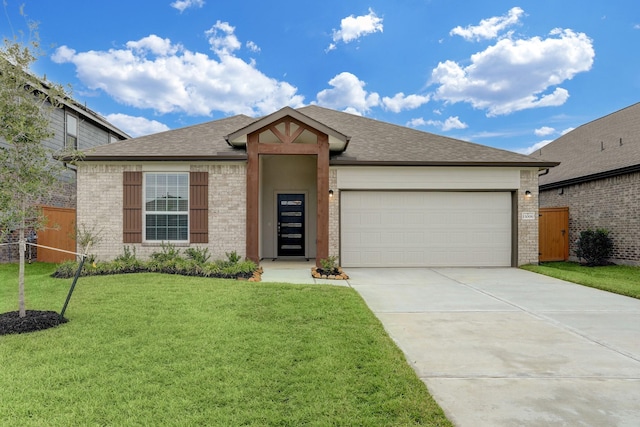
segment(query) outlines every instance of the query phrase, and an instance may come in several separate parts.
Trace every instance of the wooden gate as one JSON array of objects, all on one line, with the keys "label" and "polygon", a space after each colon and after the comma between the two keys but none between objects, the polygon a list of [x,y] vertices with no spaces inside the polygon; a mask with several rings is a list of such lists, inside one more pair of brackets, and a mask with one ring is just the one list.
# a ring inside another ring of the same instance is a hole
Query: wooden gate
[{"label": "wooden gate", "polygon": [[569,207],[560,207],[556,208],[539,208],[539,262],[558,261],[566,261],[569,257]]},{"label": "wooden gate", "polygon": [[[75,228],[76,210],[72,209],[42,206],[43,213],[48,219],[47,228],[38,232],[37,244],[74,252],[76,251]],[[37,261],[44,262],[59,263],[68,260],[75,260],[74,255],[42,248],[38,246],[37,255]]]}]

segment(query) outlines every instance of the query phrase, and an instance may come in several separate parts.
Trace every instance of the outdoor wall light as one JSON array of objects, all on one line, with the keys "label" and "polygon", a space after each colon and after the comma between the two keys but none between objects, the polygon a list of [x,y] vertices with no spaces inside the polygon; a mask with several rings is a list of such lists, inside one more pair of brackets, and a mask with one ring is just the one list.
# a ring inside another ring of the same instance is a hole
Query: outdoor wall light
[{"label": "outdoor wall light", "polygon": [[331,188],[329,191],[329,197],[332,198],[334,193],[334,192]]},{"label": "outdoor wall light", "polygon": [[532,195],[531,191],[527,190],[526,192],[525,190],[525,197],[527,198],[531,198],[532,196]]}]

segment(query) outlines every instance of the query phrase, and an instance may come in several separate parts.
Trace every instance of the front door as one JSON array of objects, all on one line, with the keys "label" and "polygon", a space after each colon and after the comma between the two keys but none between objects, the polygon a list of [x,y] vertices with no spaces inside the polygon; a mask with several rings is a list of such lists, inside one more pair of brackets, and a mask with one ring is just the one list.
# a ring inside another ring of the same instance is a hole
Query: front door
[{"label": "front door", "polygon": [[277,194],[278,215],[277,233],[278,249],[277,256],[305,256],[305,194]]}]

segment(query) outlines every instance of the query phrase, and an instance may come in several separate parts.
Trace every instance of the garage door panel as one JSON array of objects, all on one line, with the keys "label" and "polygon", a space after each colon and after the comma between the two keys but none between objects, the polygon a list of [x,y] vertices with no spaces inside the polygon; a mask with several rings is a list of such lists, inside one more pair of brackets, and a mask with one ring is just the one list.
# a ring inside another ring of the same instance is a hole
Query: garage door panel
[{"label": "garage door panel", "polygon": [[394,192],[343,191],[341,198],[341,262],[344,267],[356,266],[511,266],[511,194],[507,192]]}]

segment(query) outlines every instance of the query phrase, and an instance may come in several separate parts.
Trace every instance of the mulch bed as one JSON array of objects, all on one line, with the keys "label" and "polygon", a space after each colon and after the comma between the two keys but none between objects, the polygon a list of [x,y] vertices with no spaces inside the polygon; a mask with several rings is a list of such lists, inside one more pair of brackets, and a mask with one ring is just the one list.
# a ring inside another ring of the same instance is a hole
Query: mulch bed
[{"label": "mulch bed", "polygon": [[20,318],[18,311],[9,312],[0,314],[0,335],[17,334],[32,332],[52,328],[69,321],[65,318],[60,319],[59,314],[53,311],[49,311],[27,310],[25,318]]}]

